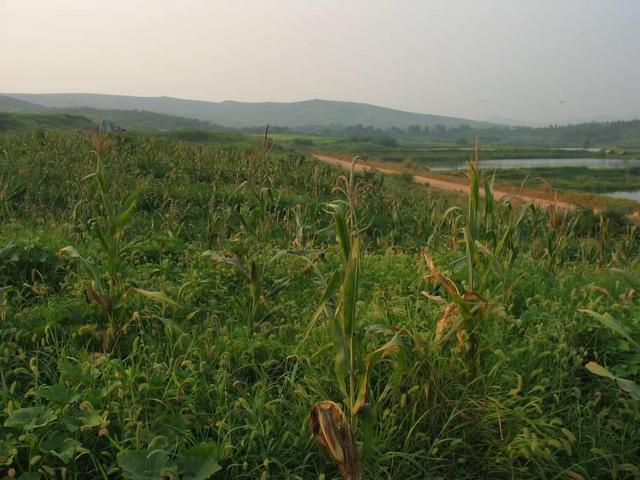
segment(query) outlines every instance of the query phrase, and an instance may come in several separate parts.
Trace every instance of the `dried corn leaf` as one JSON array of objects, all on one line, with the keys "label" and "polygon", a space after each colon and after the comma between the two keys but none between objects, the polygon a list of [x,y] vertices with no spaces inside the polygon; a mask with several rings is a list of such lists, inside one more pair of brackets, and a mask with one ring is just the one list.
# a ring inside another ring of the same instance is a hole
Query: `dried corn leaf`
[{"label": "dried corn leaf", "polygon": [[360,465],[348,422],[344,413],[339,405],[331,401],[323,401],[313,406],[310,418],[310,427],[315,440],[320,445],[326,450],[338,466],[345,480],[362,480],[362,475]]}]

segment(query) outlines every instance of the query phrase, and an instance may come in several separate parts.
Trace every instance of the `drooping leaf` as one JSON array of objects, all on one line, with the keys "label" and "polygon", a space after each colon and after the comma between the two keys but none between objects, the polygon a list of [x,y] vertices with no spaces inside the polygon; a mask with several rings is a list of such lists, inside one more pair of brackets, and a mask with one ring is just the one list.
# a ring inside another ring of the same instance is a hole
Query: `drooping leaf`
[{"label": "drooping leaf", "polygon": [[612,379],[616,379],[615,375],[610,372],[609,370],[595,362],[591,361],[584,366],[592,373],[599,376],[606,377]]},{"label": "drooping leaf", "polygon": [[61,405],[67,405],[76,401],[80,398],[79,394],[62,384],[58,384],[51,386],[44,386],[39,389],[37,393],[39,396],[51,402]]},{"label": "drooping leaf", "polygon": [[45,426],[54,421],[57,416],[53,410],[45,406],[36,406],[17,409],[4,421],[4,427],[20,429],[27,431]]},{"label": "drooping leaf", "polygon": [[193,447],[178,456],[177,463],[178,472],[181,476],[181,480],[207,480],[223,468],[219,465],[220,456],[220,449],[218,445],[214,443],[204,443]]},{"label": "drooping leaf", "polygon": [[95,266],[92,262],[88,260],[81,255],[74,246],[68,246],[59,250],[58,255],[62,258],[69,258],[74,259],[80,262],[83,267],[89,272],[97,286],[97,290],[102,294],[105,294],[105,290],[103,286]]},{"label": "drooping leaf", "polygon": [[358,414],[365,404],[367,399],[368,379],[371,368],[384,357],[389,354],[401,351],[404,347],[398,335],[395,335],[394,337],[382,346],[367,355],[365,359],[365,371],[360,376],[356,401],[352,407],[352,414]]},{"label": "drooping leaf", "polygon": [[157,302],[166,304],[174,306],[177,306],[177,302],[169,297],[164,293],[160,291],[151,291],[134,287],[130,287],[130,290],[142,296],[153,300]]},{"label": "drooping leaf", "polygon": [[602,314],[589,310],[581,309],[580,311],[587,314],[593,318],[597,320],[605,326],[609,328],[622,336],[633,345],[637,349],[640,351],[640,344],[633,339],[630,334],[627,330],[619,321],[614,318],[608,313]]},{"label": "drooping leaf", "polygon": [[45,454],[50,454],[59,458],[63,463],[69,463],[75,457],[76,453],[82,445],[80,442],[72,438],[68,437],[63,433],[58,433],[48,437],[40,443],[40,451]]},{"label": "drooping leaf", "polygon": [[596,375],[608,378],[616,381],[617,384],[620,389],[630,394],[631,397],[635,400],[640,400],[640,387],[633,381],[616,376],[606,368],[595,362],[588,362],[585,366],[590,372]]},{"label": "drooping leaf", "polygon": [[315,405],[312,409],[310,419],[310,427],[315,440],[320,445],[326,450],[338,466],[345,480],[362,480],[361,466],[346,417],[339,405],[331,401],[324,401]]},{"label": "drooping leaf", "polygon": [[223,263],[234,266],[239,273],[241,273],[245,277],[250,280],[250,274],[244,267],[243,263],[239,259],[227,257],[220,255],[216,253],[211,250],[208,250],[204,252],[203,251],[202,256],[208,256],[212,258],[219,263]]},{"label": "drooping leaf", "polygon": [[458,289],[454,283],[437,269],[431,256],[430,256],[426,250],[422,252],[426,263],[431,273],[430,277],[434,279],[443,286],[450,296],[454,298],[458,297],[459,293]]},{"label": "drooping leaf", "polygon": [[112,304],[111,301],[107,295],[103,294],[92,288],[85,289],[85,298],[87,303],[94,303],[98,305],[102,310],[106,312],[110,312],[112,308]]},{"label": "drooping leaf", "polygon": [[161,480],[177,470],[176,465],[170,461],[168,452],[161,449],[155,449],[151,451],[145,450],[124,450],[117,454],[117,462],[126,477],[132,480]]},{"label": "drooping leaf", "polygon": [[337,271],[335,271],[328,282],[319,304],[308,326],[304,336],[305,341],[308,336],[327,305],[327,304],[331,298],[338,289],[340,284],[340,273]]}]

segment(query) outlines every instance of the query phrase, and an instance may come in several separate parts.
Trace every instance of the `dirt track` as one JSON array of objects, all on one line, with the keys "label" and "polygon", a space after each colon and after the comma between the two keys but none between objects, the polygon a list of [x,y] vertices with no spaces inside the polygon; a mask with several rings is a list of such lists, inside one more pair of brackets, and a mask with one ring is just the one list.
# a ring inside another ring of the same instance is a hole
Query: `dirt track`
[{"label": "dirt track", "polygon": [[[523,202],[530,202],[542,208],[549,208],[554,206],[559,209],[566,210],[571,210],[576,207],[570,203],[539,198],[520,193],[516,193],[494,189],[493,193],[494,199],[501,200],[516,199]],[[459,193],[468,195],[470,191],[469,185],[460,183],[441,177],[434,177],[421,174],[423,175],[413,175],[413,181],[417,183],[426,185],[440,190]],[[335,157],[318,154],[312,155],[320,161],[347,169],[351,168],[352,162]],[[399,174],[399,171],[377,165],[368,165],[360,163],[356,163],[354,167],[355,171],[362,171],[370,169],[374,169],[380,172],[390,174]],[[484,195],[484,191],[481,186],[481,195]]]}]

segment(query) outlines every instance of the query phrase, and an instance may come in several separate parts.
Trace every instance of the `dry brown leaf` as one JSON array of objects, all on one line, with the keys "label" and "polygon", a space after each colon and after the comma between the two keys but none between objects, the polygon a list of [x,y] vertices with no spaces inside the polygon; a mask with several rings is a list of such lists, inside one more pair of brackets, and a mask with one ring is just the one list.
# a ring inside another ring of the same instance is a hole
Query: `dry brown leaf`
[{"label": "dry brown leaf", "polygon": [[339,405],[331,401],[323,401],[313,406],[310,418],[310,427],[316,442],[323,447],[337,464],[345,480],[362,480],[362,475],[360,465],[348,422],[344,413]]},{"label": "dry brown leaf", "polygon": [[436,325],[436,340],[440,341],[453,322],[453,318],[458,314],[458,305],[454,303],[449,303],[446,307],[441,317],[438,321]]},{"label": "dry brown leaf", "polygon": [[105,295],[100,293],[93,288],[89,288],[85,290],[85,298],[87,303],[95,302],[101,309],[107,312],[111,310],[111,302],[109,298]]},{"label": "dry brown leaf", "polygon": [[423,251],[423,256],[428,267],[431,272],[431,276],[427,277],[428,280],[432,278],[438,281],[447,291],[452,297],[459,296],[459,293],[457,288],[453,282],[436,268],[432,258],[426,251]]}]

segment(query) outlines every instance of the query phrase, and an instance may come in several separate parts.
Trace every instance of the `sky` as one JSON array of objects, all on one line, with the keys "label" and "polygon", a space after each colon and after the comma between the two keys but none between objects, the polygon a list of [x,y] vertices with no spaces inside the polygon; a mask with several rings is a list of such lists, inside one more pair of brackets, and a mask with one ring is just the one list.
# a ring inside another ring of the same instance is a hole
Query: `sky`
[{"label": "sky", "polygon": [[292,101],[316,98],[363,102],[411,111],[484,120],[511,120],[542,124],[597,119],[640,118],[640,0],[107,0],[0,0],[0,92],[25,93],[73,92],[175,97],[217,101]]}]

